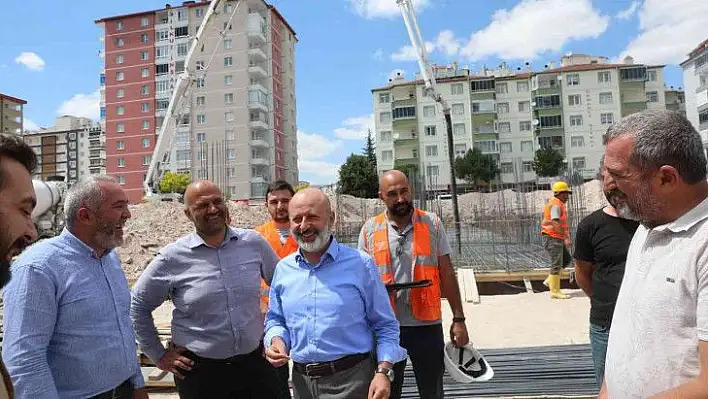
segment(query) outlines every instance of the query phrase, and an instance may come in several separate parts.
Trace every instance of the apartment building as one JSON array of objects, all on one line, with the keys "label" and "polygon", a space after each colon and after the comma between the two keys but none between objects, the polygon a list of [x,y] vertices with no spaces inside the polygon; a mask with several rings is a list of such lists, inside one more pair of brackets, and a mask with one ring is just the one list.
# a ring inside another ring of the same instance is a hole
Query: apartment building
[{"label": "apartment building", "polygon": [[708,150],[708,38],[690,52],[686,60],[681,65],[683,72],[683,84],[685,92],[685,102],[686,116],[701,135],[703,140],[704,145]]},{"label": "apartment building", "polygon": [[24,105],[27,104],[27,101],[0,93],[0,133],[20,134],[23,130],[23,122],[24,124],[23,115]]},{"label": "apartment building", "polygon": [[678,112],[685,116],[686,116],[685,91],[680,88],[676,89],[672,87],[665,90],[666,109],[669,110]]},{"label": "apartment building", "polygon": [[46,180],[51,177],[59,176],[69,183],[74,182],[80,178],[94,174],[106,174],[105,136],[101,125],[89,119],[65,115],[57,118],[53,127],[23,133],[23,140],[33,148],[38,157],[38,166],[33,178],[40,180]]},{"label": "apartment building", "polygon": [[[643,109],[667,107],[663,83],[663,66],[636,65],[630,56],[620,64],[611,64],[607,58],[577,54],[564,56],[558,68],[551,62],[543,70],[535,71],[521,67],[514,71],[504,64],[496,71],[484,70],[477,74],[471,73],[467,67],[434,67],[439,89],[451,107],[455,156],[460,156],[474,146],[499,161],[501,183],[511,186],[518,183],[534,182],[545,183],[537,178],[531,166],[535,153],[539,148],[552,147],[562,152],[572,173],[586,179],[595,177],[603,151],[602,136],[609,125],[621,117]],[[439,110],[422,91],[424,87],[422,80],[407,81],[400,75],[385,87],[373,89],[378,165],[380,171],[407,164],[415,164],[425,175],[430,190],[444,191],[449,189],[449,173],[446,128]]]},{"label": "apartment building", "polygon": [[260,0],[223,1],[216,11],[215,22],[206,32],[204,45],[197,49],[191,65],[185,65],[187,54],[209,5],[207,1],[188,1],[161,9],[105,18],[95,22],[103,26],[105,44],[101,111],[106,128],[108,173],[116,175],[133,202],[139,201],[144,195],[142,184],[155,147],[155,143],[179,75],[187,68],[195,73],[192,88],[176,110],[179,116],[176,129],[172,132],[169,163],[164,165],[166,169],[191,173],[194,179],[209,179],[220,185],[223,191],[233,199],[263,200],[267,184],[276,179],[298,182],[296,109],[294,75],[294,48],[297,41],[294,31],[276,8]]}]

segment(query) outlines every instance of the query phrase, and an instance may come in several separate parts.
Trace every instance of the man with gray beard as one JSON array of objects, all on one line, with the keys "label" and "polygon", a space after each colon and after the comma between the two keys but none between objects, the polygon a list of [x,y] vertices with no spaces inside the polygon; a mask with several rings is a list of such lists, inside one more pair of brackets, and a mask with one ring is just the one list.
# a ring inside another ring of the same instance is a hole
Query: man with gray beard
[{"label": "man with gray beard", "polygon": [[579,223],[575,237],[575,274],[577,283],[591,300],[589,336],[597,382],[601,385],[604,372],[604,366],[610,327],[617,297],[624,274],[625,262],[630,242],[639,224],[626,203],[626,196],[618,188],[613,178],[606,173],[602,165],[599,176],[608,205],[590,214]]},{"label": "man with gray beard", "polygon": [[117,254],[114,249],[123,244],[123,227],[130,216],[127,197],[119,184],[111,177],[93,176],[74,184],[67,193],[64,205],[66,227],[59,236],[40,242],[23,253],[13,265],[13,277],[4,292],[4,326],[3,355],[18,398],[89,398],[108,399],[147,398],[142,373],[138,362],[137,349],[129,315],[130,291]]}]

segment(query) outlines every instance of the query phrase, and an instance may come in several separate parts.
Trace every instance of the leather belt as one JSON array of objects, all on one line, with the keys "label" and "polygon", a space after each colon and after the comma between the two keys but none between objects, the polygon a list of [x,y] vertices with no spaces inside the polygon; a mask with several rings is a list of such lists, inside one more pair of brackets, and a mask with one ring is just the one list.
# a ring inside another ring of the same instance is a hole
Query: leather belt
[{"label": "leather belt", "polygon": [[352,367],[371,356],[370,353],[364,353],[345,356],[336,360],[328,362],[312,363],[305,364],[294,362],[293,370],[303,375],[310,377],[320,377],[329,376],[341,371],[347,370]]},{"label": "leather belt", "polygon": [[200,356],[193,352],[189,350],[185,351],[184,354],[187,357],[191,359],[197,364],[221,364],[225,365],[236,364],[240,363],[255,355],[262,353],[263,349],[261,344],[257,349],[249,353],[241,354],[226,358],[221,359],[207,358]]}]

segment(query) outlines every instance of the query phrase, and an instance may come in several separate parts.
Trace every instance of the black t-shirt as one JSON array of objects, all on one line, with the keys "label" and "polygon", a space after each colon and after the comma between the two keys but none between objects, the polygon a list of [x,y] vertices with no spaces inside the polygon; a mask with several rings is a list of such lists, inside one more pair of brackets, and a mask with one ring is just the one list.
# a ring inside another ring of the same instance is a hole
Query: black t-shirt
[{"label": "black t-shirt", "polygon": [[590,323],[606,327],[610,325],[623,276],[628,248],[635,232],[639,225],[638,222],[611,216],[600,209],[587,216],[579,223],[576,234],[574,258],[580,260],[594,263],[591,282],[593,294],[591,300]]}]

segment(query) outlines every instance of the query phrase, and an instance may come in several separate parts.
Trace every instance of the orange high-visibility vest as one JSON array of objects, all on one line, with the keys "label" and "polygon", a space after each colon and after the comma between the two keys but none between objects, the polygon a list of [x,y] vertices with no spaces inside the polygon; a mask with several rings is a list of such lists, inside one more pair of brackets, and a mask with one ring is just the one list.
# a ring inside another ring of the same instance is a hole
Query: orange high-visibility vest
[{"label": "orange high-visibility vest", "polygon": [[[428,287],[411,289],[410,294],[412,313],[415,318],[422,321],[433,321],[441,319],[441,290],[438,260],[439,254],[436,237],[439,231],[439,220],[426,212],[415,208],[413,216],[413,233],[412,258],[414,267],[413,272],[413,281],[431,280],[432,285]],[[366,222],[363,228],[364,234],[365,251],[372,256],[384,284],[394,283],[394,277],[391,260],[391,254],[389,246],[388,225],[384,212]],[[390,297],[392,307],[395,312],[394,296],[391,292]]]},{"label": "orange high-visibility vest", "polygon": [[[286,241],[282,244],[280,234],[276,228],[274,222],[271,220],[253,229],[257,232],[262,235],[281,259],[298,250],[298,246],[291,234]],[[269,287],[265,280],[261,279],[261,309],[263,312],[267,311],[269,304]]]},{"label": "orange high-visibility vest", "polygon": [[[552,197],[545,206],[543,212],[543,219],[541,225],[541,233],[558,239],[564,239],[569,237],[568,233],[567,214],[565,203],[556,197]],[[551,208],[554,206],[558,206],[561,210],[561,215],[559,221],[561,231],[556,230],[552,223],[551,214]]]}]

